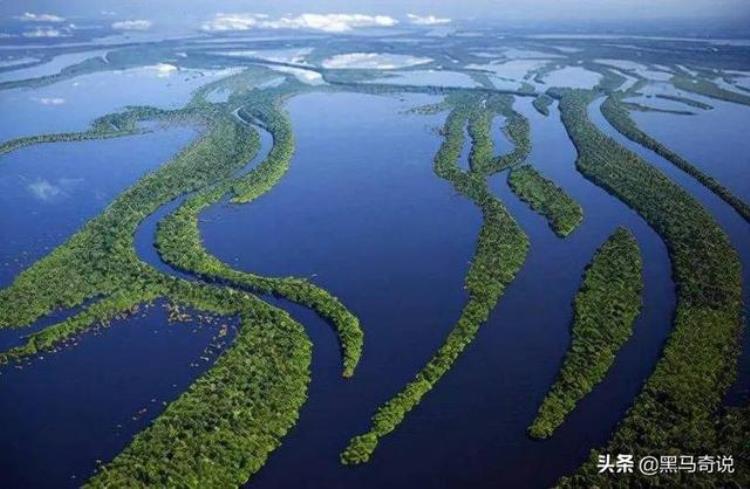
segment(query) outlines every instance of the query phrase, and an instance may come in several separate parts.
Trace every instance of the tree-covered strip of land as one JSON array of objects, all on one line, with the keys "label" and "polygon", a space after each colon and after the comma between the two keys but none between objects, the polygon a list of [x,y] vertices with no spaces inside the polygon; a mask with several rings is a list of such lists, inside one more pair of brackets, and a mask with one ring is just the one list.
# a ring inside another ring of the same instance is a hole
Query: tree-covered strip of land
[{"label": "tree-covered strip of land", "polygon": [[553,99],[546,94],[542,94],[534,99],[532,103],[533,107],[541,114],[545,116],[549,116],[550,112],[549,107],[553,103]]},{"label": "tree-covered strip of land", "polygon": [[102,57],[93,57],[70,66],[65,67],[58,73],[27,79],[0,82],[0,90],[19,88],[36,88],[45,86],[78,76],[106,69],[113,69]]},{"label": "tree-covered strip of land", "polygon": [[[197,281],[188,281],[165,275],[139,259],[134,248],[134,235],[140,222],[163,205],[185,194],[205,196],[220,188],[227,193],[235,182],[255,182],[241,191],[260,193],[259,186],[276,183],[240,172],[260,149],[257,131],[234,115],[238,109],[253,102],[260,109],[252,114],[271,129],[280,148],[290,148],[283,143],[288,123],[278,104],[263,105],[263,100],[251,99],[252,89],[231,97],[228,103],[212,104],[196,99],[186,108],[169,114],[168,119],[186,116],[204,128],[203,134],[166,164],[139,180],[67,241],[19,275],[10,286],[0,291],[0,328],[22,327],[57,308],[70,308],[87,304],[80,313],[31,335],[24,345],[0,354],[0,362],[17,361],[60,346],[95,327],[105,326],[114,318],[126,315],[140,304],[160,298],[200,310],[239,317],[243,325],[232,347],[176,401],[91,481],[91,486],[211,486],[224,487],[241,485],[264,464],[267,457],[296,420],[309,380],[309,344],[301,327],[284,312],[255,298],[243,287],[249,277],[231,270],[239,285],[234,288],[227,279],[198,281],[202,274],[192,269]],[[361,352],[361,332],[356,318],[333,296],[302,279],[270,279],[264,290],[308,305],[337,325],[337,320],[353,328],[354,334],[343,341],[345,375],[351,375]],[[297,86],[291,83],[270,98],[275,101]],[[283,164],[286,154],[278,151],[276,164]],[[251,276],[261,284],[263,278]]]},{"label": "tree-covered strip of land", "polygon": [[654,94],[655,97],[663,99],[682,103],[689,106],[700,109],[705,110],[712,110],[714,106],[689,98],[675,95],[665,94]]},{"label": "tree-covered strip of land", "polygon": [[97,296],[106,296],[120,290],[146,289],[159,279],[155,270],[138,259],[134,249],[134,233],[139,223],[161,205],[184,193],[193,191],[229,176],[247,162],[257,150],[257,140],[251,137],[251,130],[226,116],[211,121],[211,129],[169,162],[141,179],[118,197],[97,217],[93,219],[63,244],[19,275],[10,286],[0,291],[0,327],[21,327],[58,307],[71,308]]},{"label": "tree-covered strip of land", "polygon": [[269,454],[281,444],[281,439],[296,422],[300,408],[305,401],[310,375],[311,346],[301,325],[279,309],[268,305],[250,295],[229,289],[191,284],[172,291],[173,299],[218,314],[240,317],[241,327],[232,346],[218,358],[214,366],[194,383],[147,428],[136,436],[128,446],[110,462],[103,465],[84,487],[239,487],[262,467]]},{"label": "tree-covered strip of land", "polygon": [[563,122],[580,155],[575,165],[584,176],[605,189],[633,208],[657,231],[667,244],[677,289],[677,305],[673,329],[655,369],[606,447],[592,451],[590,460],[576,473],[559,481],[562,487],[627,487],[647,483],[683,487],[693,484],[701,477],[713,477],[720,482],[722,475],[664,474],[645,479],[636,474],[617,479],[598,474],[596,466],[597,456],[602,453],[629,453],[637,457],[657,453],[714,453],[720,448],[721,434],[717,430],[722,398],[735,376],[739,334],[742,326],[741,269],[739,260],[726,235],[702,206],[686,192],[642,159],[599,131],[587,117],[587,107],[597,96],[597,91],[563,90],[558,92]]},{"label": "tree-covered strip of land", "polygon": [[750,105],[750,95],[746,95],[722,88],[715,83],[704,78],[689,77],[682,75],[676,75],[671,81],[674,86],[679,89],[712,98],[729,102],[746,105]]},{"label": "tree-covered strip of land", "polygon": [[265,161],[244,175],[227,179],[192,196],[158,226],[156,245],[163,260],[179,269],[196,274],[203,279],[224,281],[233,286],[264,294],[273,294],[310,307],[336,328],[341,346],[344,366],[344,377],[351,377],[361,356],[363,344],[363,334],[357,318],[334,296],[304,279],[291,277],[277,278],[263,277],[235,270],[208,253],[203,246],[198,225],[198,217],[202,210],[219,201],[225,194],[232,194],[234,202],[247,203],[267,192],[280,180],[289,168],[294,146],[290,122],[280,106],[281,94],[274,96],[272,92],[253,93],[251,99],[239,113],[250,120],[256,121],[272,134],[274,143]]},{"label": "tree-covered strip of land", "polygon": [[[505,134],[513,145],[513,151],[495,158],[483,165],[483,173],[487,175],[496,173],[521,163],[527,158],[531,150],[530,126],[528,120],[512,108],[513,98],[507,95],[495,95],[487,98],[486,109],[502,116],[507,120],[504,129]],[[484,126],[477,126],[483,128],[489,138],[491,124],[487,122]],[[472,117],[481,119],[481,111]]]},{"label": "tree-covered strip of land", "polygon": [[[22,274],[11,287],[0,292],[3,302],[3,326],[15,326],[63,300],[76,301],[91,289],[100,299],[80,314],[33,335],[24,348],[9,351],[4,360],[12,360],[54,347],[93,326],[105,323],[115,316],[129,311],[134,305],[160,297],[220,314],[241,316],[244,327],[232,348],[179,399],[123,452],[123,458],[118,458],[93,479],[92,485],[142,486],[169,479],[166,484],[210,485],[241,484],[257,471],[285,433],[294,424],[308,384],[309,346],[300,327],[281,311],[259,301],[246,293],[226,288],[220,289],[167,277],[138,261],[132,249],[133,230],[146,213],[140,210],[148,197],[159,200],[160,178],[173,183],[176,189],[198,184],[210,175],[208,166],[204,177],[201,165],[212,165],[219,175],[222,168],[238,167],[256,150],[257,138],[251,138],[241,124],[218,121],[215,128],[163,168],[140,181],[67,243]],[[28,285],[57,274],[82,280],[35,285],[36,294],[21,295]],[[171,457],[163,457],[166,445],[175,450]],[[174,475],[179,474],[181,483],[175,482]],[[233,135],[244,135],[238,140],[232,140]]]},{"label": "tree-covered strip of land", "polygon": [[[452,183],[456,190],[474,202],[482,210],[483,222],[476,245],[476,250],[465,280],[469,296],[459,319],[445,341],[429,361],[403,389],[378,409],[371,419],[371,427],[366,433],[353,437],[340,456],[343,464],[357,464],[369,461],[381,438],[393,431],[402,423],[407,415],[450,369],[463,351],[474,339],[481,324],[485,322],[508,284],[512,281],[524,262],[528,251],[528,239],[500,201],[491,194],[487,185],[487,177],[494,172],[494,166],[478,159],[494,160],[492,152],[481,149],[473,152],[475,160],[467,173],[457,165],[464,138],[463,128],[467,120],[486,121],[490,116],[481,113],[487,110],[485,98],[478,100],[471,96],[453,97],[455,107],[448,117],[443,130],[445,139],[435,158],[434,170],[438,176]],[[474,144],[484,145],[487,124],[479,123],[470,132]]]},{"label": "tree-covered strip of land", "polygon": [[529,164],[512,169],[509,174],[508,182],[511,189],[520,199],[529,204],[531,208],[538,212],[546,218],[550,226],[559,237],[565,237],[575,230],[583,219],[583,210],[580,205],[569,196],[559,187],[541,175]]},{"label": "tree-covered strip of land", "polygon": [[272,135],[274,143],[265,161],[258,167],[244,177],[236,180],[232,185],[233,203],[248,203],[270,190],[288,171],[294,151],[294,140],[290,123],[285,115],[279,109],[280,100],[273,100],[265,103],[257,103],[244,107],[239,111],[238,115],[246,120],[259,120]]},{"label": "tree-covered strip of land", "polygon": [[630,111],[658,113],[670,114],[674,115],[689,116],[695,115],[695,113],[688,110],[662,108],[650,106],[632,102],[627,102],[623,101],[621,105],[625,108]]},{"label": "tree-covered strip of land", "polygon": [[614,128],[629,139],[653,151],[693,177],[736,210],[746,221],[750,222],[750,206],[732,193],[711,176],[706,174],[684,158],[644,132],[637,125],[617,95],[611,95],[605,100],[601,107],[602,113]]},{"label": "tree-covered strip of land", "polygon": [[179,111],[169,111],[148,107],[129,107],[123,112],[105,115],[93,121],[90,128],[84,131],[26,136],[13,139],[0,144],[0,156],[24,147],[40,144],[63,142],[72,142],[96,139],[102,139],[127,136],[141,133],[147,131],[137,126],[140,121],[162,121],[172,123],[186,122],[194,123],[201,118],[193,116],[192,111],[183,110]]},{"label": "tree-covered strip of land", "polygon": [[490,172],[497,159],[494,156],[494,147],[491,135],[491,125],[494,114],[488,110],[472,110],[467,116],[467,123],[466,128],[470,139],[469,166],[469,172],[480,174]]},{"label": "tree-covered strip of land", "polygon": [[596,253],[587,269],[582,283],[574,302],[574,319],[571,331],[571,342],[556,380],[541,405],[537,416],[529,429],[531,436],[538,438],[549,438],[580,401],[603,380],[613,363],[617,353],[632,333],[633,325],[641,307],[642,275],[642,261],[636,239],[626,230],[620,227],[607,240]]}]

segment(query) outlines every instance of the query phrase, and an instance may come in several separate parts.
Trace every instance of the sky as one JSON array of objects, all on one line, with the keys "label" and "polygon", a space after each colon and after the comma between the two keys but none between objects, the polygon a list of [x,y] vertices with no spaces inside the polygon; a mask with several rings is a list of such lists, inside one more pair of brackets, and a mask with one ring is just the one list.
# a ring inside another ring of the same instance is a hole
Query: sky
[{"label": "sky", "polygon": [[192,0],[0,0],[0,16],[6,18],[23,15],[26,11],[34,15],[50,14],[68,19],[87,17],[111,18],[113,22],[145,21],[138,24],[121,24],[122,28],[136,30],[145,26],[176,25],[199,28],[218,14],[267,14],[270,22],[294,18],[302,14],[359,14],[391,17],[401,24],[416,23],[430,24],[432,20],[439,21],[485,20],[500,24],[525,21],[546,22],[622,22],[666,20],[699,24],[704,21],[750,22],[750,0],[456,0]]}]

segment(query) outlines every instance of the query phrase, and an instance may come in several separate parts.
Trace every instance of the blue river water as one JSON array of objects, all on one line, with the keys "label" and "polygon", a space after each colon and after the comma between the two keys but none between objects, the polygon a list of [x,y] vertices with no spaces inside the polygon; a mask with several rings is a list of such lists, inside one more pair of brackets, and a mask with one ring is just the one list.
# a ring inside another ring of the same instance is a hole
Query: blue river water
[{"label": "blue river water", "polygon": [[[309,310],[273,299],[302,323],[313,343],[312,383],[298,423],[248,486],[253,487],[368,488],[547,487],[582,463],[591,448],[604,444],[652,370],[670,330],[676,301],[665,244],[637,214],[581,176],[575,169],[576,154],[553,104],[548,118],[535,111],[529,98],[517,98],[514,108],[530,120],[533,149],[528,161],[584,206],[584,223],[565,240],[557,238],[544,220],[509,191],[506,172],[490,178],[491,188],[531,239],[529,258],[470,347],[396,432],[383,439],[371,463],[353,468],[340,465],[338,455],[351,436],[364,431],[375,408],[394,395],[425,364],[453,326],[466,299],[463,283],[481,223],[480,211],[433,173],[432,166],[446,112],[429,115],[409,113],[410,108],[440,100],[426,95],[383,96],[314,92],[296,96],[285,103],[292,121],[296,148],[290,171],[275,188],[249,205],[233,205],[224,200],[200,214],[200,228],[206,249],[233,267],[263,275],[307,277],[336,295],[360,318],[365,334],[364,355],[354,378],[342,380],[339,348],[332,327]],[[0,368],[0,471],[10,487],[76,487],[101,460],[109,460],[163,408],[161,403],[175,398],[210,363],[199,359],[216,330],[193,323],[169,326],[161,302],[112,327],[81,339],[79,345],[31,362],[22,368]],[[73,233],[137,177],[167,160],[196,134],[188,129],[172,129],[127,139],[65,144],[23,149],[0,158],[0,184],[8,178],[8,201],[0,191],[0,229],[19,230],[0,244],[0,286]],[[634,233],[644,259],[644,302],[631,339],[625,344],[605,381],[583,400],[551,440],[534,442],[526,433],[568,347],[573,302],[583,271],[594,252],[619,225]],[[152,244],[157,222],[180,204],[181,198],[162,207],[139,227],[135,237],[139,257],[168,274],[180,274],[161,262]],[[696,187],[689,188],[725,226],[736,247],[750,242],[731,214]],[[497,155],[513,149],[502,131],[503,117],[491,124]],[[271,143],[264,132],[262,151],[247,167],[261,161]],[[595,106],[590,115],[603,130],[611,132]],[[50,207],[40,197],[63,198]],[[469,157],[466,144],[461,164]]]},{"label": "blue river water", "polygon": [[693,99],[712,105],[714,109],[708,110],[686,108],[695,112],[694,116],[680,116],[651,112],[633,112],[632,116],[638,125],[656,139],[689,160],[700,169],[717,179],[720,183],[746,202],[750,201],[750,141],[747,136],[747,122],[750,118],[750,107],[706,98],[690,94]]},{"label": "blue river water", "polygon": [[0,91],[0,106],[14,117],[0,117],[0,142],[19,137],[41,134],[86,130],[94,119],[109,113],[123,110],[128,106],[147,105],[165,109],[175,109],[183,106],[189,101],[194,90],[201,86],[229,75],[232,70],[177,70],[173,65],[161,64],[121,70],[98,72],[60,81],[53,84],[36,88],[20,88]]},{"label": "blue river water", "polygon": [[[715,110],[728,116],[723,120],[727,127],[723,132],[715,128],[722,119],[713,118],[697,122],[699,128],[684,132],[680,138],[676,136],[661,119],[635,118],[642,129],[698,166],[704,171],[732,190],[735,194],[746,202],[750,201],[750,190],[746,183],[747,178],[737,177],[748,174],[747,152],[750,147],[750,142],[734,128],[739,118],[748,116],[748,109],[710,100]],[[696,180],[653,152],[629,140],[620,134],[608,123],[599,109],[598,103],[589,108],[589,117],[603,131],[625,147],[638,154],[683,188],[711,214],[728,236],[731,244],[738,253],[742,267],[743,293],[746,327],[750,300],[750,225],[730,206]],[[746,403],[750,398],[750,338],[746,330],[743,336],[743,348],[738,365],[738,379],[729,393],[727,401],[731,404]],[[673,116],[677,126],[682,127],[683,116]],[[704,145],[711,142],[713,153],[706,151]],[[701,101],[708,102],[704,97]]]},{"label": "blue river water", "polygon": [[5,232],[0,246],[0,287],[6,287],[18,273],[62,243],[89,220],[99,214],[115,197],[145,174],[167,161],[194,137],[197,132],[187,128],[172,128],[142,135],[114,139],[41,145],[26,147],[0,157],[0,228]]},{"label": "blue river water", "polygon": [[[125,319],[114,320],[109,328],[85,335],[73,345],[58,352],[45,354],[23,365],[0,369],[0,430],[4,440],[0,447],[0,471],[3,488],[49,488],[78,487],[96,470],[97,462],[110,460],[126,446],[134,434],[145,428],[164,408],[165,404],[177,398],[202,373],[212,364],[221,344],[216,341],[217,325],[230,326],[225,343],[233,337],[235,320],[217,320],[213,327],[195,319],[170,325],[162,301],[157,301],[153,305],[141,307],[137,313]],[[205,350],[212,345],[213,354]]]},{"label": "blue river water", "polygon": [[[432,174],[432,160],[440,141],[422,127],[439,123],[438,116],[402,116],[396,99],[350,94],[310,94],[289,101],[298,151],[287,177],[267,195],[247,207],[217,206],[202,214],[203,239],[208,249],[234,267],[263,274],[308,276],[337,295],[361,318],[366,335],[365,352],[356,376],[342,381],[335,337],[326,324],[309,312],[291,309],[307,327],[314,344],[313,382],[298,425],[250,485],[257,487],[399,487],[514,486],[541,487],[553,483],[559,475],[576,468],[591,447],[604,442],[653,367],[670,325],[674,298],[665,246],[636,214],[579,176],[574,169],[575,152],[555,112],[548,119],[536,113],[528,99],[517,102],[518,109],[531,120],[535,150],[529,159],[583,203],[587,213],[586,223],[567,241],[557,239],[542,219],[509,193],[502,174],[491,184],[533,240],[528,262],[472,346],[396,432],[385,438],[370,464],[354,468],[340,466],[338,454],[351,436],[365,430],[372,411],[396,392],[423,365],[451,327],[466,297],[461,287],[479,225],[478,211]],[[587,261],[618,224],[628,226],[636,235],[644,251],[646,288],[644,309],[632,341],[627,344],[607,380],[587,398],[553,440],[534,443],[524,433],[556,373],[568,342],[573,298]],[[492,127],[501,154],[510,149],[498,123]],[[305,470],[288,471],[290,463]]]}]

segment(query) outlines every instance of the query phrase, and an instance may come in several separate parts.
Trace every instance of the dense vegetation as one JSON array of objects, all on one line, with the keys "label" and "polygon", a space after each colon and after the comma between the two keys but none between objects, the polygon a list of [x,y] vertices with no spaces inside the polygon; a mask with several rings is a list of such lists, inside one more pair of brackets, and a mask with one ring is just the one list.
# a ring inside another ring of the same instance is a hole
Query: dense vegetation
[{"label": "dense vegetation", "polygon": [[542,94],[534,99],[532,103],[535,109],[541,114],[545,116],[549,116],[550,112],[549,107],[553,103],[553,99],[546,94]]},{"label": "dense vegetation", "polygon": [[652,112],[676,115],[688,116],[695,115],[695,113],[688,110],[677,109],[663,108],[640,104],[639,103],[627,102],[621,102],[622,107],[630,111],[645,112]]},{"label": "dense vegetation", "polygon": [[[161,169],[143,178],[61,247],[20,275],[11,287],[0,292],[3,326],[21,326],[58,305],[72,306],[92,297],[100,298],[78,315],[33,335],[25,346],[10,351],[2,360],[15,360],[54,347],[93,326],[105,324],[113,317],[131,310],[137,304],[161,297],[215,313],[241,315],[244,326],[233,347],[147,430],[138,436],[130,446],[92,481],[92,485],[199,485],[243,482],[263,465],[266,457],[296,420],[299,407],[304,400],[308,379],[309,347],[300,327],[284,313],[241,292],[230,289],[216,289],[163,276],[136,258],[133,249],[133,234],[140,220],[162,202],[185,190],[210,183],[212,175],[228,174],[231,169],[239,167],[254,150],[253,141],[245,127],[223,118],[203,137]],[[163,457],[167,445],[175,450],[171,457]]]},{"label": "dense vegetation", "polygon": [[[250,278],[262,282],[262,278],[222,268],[232,276],[220,282],[221,288],[166,276],[140,260],[134,251],[134,234],[139,223],[162,205],[188,192],[203,197],[220,188],[230,190],[233,179],[263,182],[238,173],[258,150],[257,132],[232,115],[237,108],[231,104],[208,105],[196,99],[185,109],[169,115],[168,119],[189,116],[206,127],[205,134],[167,164],[137,182],[61,246],[20,274],[10,286],[0,291],[0,328],[21,327],[59,307],[69,308],[89,303],[80,313],[31,335],[25,344],[0,355],[0,363],[15,361],[58,347],[95,326],[106,326],[111,319],[126,315],[140,304],[159,298],[220,314],[239,316],[244,324],[232,348],[158,419],[90,482],[94,486],[221,486],[242,484],[265,463],[265,459],[296,420],[309,380],[309,345],[302,328],[282,311],[260,301],[242,290]],[[361,350],[361,333],[356,319],[336,299],[306,281],[290,278],[269,280],[266,290],[310,305],[320,313],[353,329],[345,344],[345,375],[351,375]],[[258,192],[257,187],[247,186],[244,192]],[[236,277],[238,289],[227,282]],[[282,129],[273,134],[283,141]],[[274,105],[266,108],[269,112],[278,108]],[[263,123],[274,124],[269,116]],[[240,96],[233,103],[246,101]]]},{"label": "dense vegetation", "polygon": [[722,88],[715,83],[704,78],[694,78],[678,75],[672,78],[672,83],[676,88],[708,97],[740,104],[750,105],[750,95],[746,95]]},{"label": "dense vegetation", "polygon": [[735,209],[746,221],[750,222],[750,206],[734,195],[711,176],[706,174],[678,154],[668,148],[641,130],[629,115],[627,108],[623,106],[619,96],[609,96],[601,106],[602,113],[615,129],[631,140],[653,151],[696,179]]},{"label": "dense vegetation", "polygon": [[27,136],[13,139],[0,144],[0,155],[28,146],[48,143],[69,142],[120,137],[137,134],[147,130],[138,126],[138,122],[160,120],[172,123],[183,122],[189,122],[194,123],[200,120],[193,111],[188,110],[176,111],[161,110],[150,107],[129,107],[124,112],[109,114],[94,120],[90,128],[84,131]]},{"label": "dense vegetation", "polygon": [[242,165],[255,150],[247,128],[234,122],[229,118],[214,120],[211,130],[167,164],[147,175],[112,202],[103,213],[89,222],[66,242],[18,276],[11,286],[0,291],[0,327],[20,327],[58,307],[73,307],[90,298],[107,296],[118,290],[147,290],[156,279],[154,270],[138,259],[133,248],[134,234],[139,222],[163,204],[186,192],[192,191],[214,182],[218,178],[225,178]]},{"label": "dense vegetation", "polygon": [[[482,210],[483,220],[474,257],[466,276],[465,283],[469,298],[458,321],[442,345],[425,366],[405,388],[379,408],[372,418],[371,427],[367,433],[353,437],[340,456],[343,464],[357,464],[367,462],[376,448],[379,439],[396,429],[406,416],[437,383],[475,337],[481,324],[487,320],[491,311],[524,262],[528,248],[528,239],[501,203],[488,190],[486,179],[494,170],[492,152],[487,149],[486,122],[490,118],[480,102],[470,97],[456,97],[456,107],[449,115],[444,128],[445,139],[435,158],[435,174],[452,183],[456,190],[473,201]],[[463,127],[468,119],[473,144],[471,170],[463,172],[457,164],[464,141]]]},{"label": "dense vegetation", "polygon": [[642,275],[642,264],[637,242],[627,230],[620,228],[598,250],[588,267],[574,304],[575,315],[571,333],[571,343],[565,357],[557,379],[542,403],[538,415],[529,429],[531,436],[538,438],[548,438],[563,423],[566,416],[574,409],[576,404],[603,380],[614,361],[616,354],[632,333],[632,327],[641,307]]},{"label": "dense vegetation", "polygon": [[280,278],[267,278],[235,270],[209,254],[203,247],[198,226],[198,217],[201,211],[231,191],[234,202],[249,202],[266,192],[280,180],[289,168],[294,146],[290,123],[279,107],[279,102],[275,97],[262,93],[253,96],[252,101],[240,111],[240,115],[258,122],[272,134],[274,143],[265,161],[245,175],[227,179],[191,197],[171,215],[159,224],[156,244],[163,259],[177,268],[194,273],[205,279],[213,280],[220,279],[238,287],[245,288],[254,292],[277,295],[310,307],[336,327],[342,347],[345,377],[351,377],[362,353],[363,336],[358,319],[335,297],[306,280],[292,277]]},{"label": "dense vegetation", "polygon": [[[579,153],[577,168],[588,178],[612,193],[640,213],[667,243],[677,287],[678,300],[674,328],[653,373],[604,450],[605,453],[632,453],[637,456],[658,453],[715,453],[718,443],[715,416],[720,407],[722,397],[734,377],[742,317],[740,263],[725,234],[703,208],[686,192],[640,158],[600,132],[587,118],[587,107],[596,97],[596,92],[580,90],[558,91],[563,122]],[[601,452],[594,449],[590,460],[574,475],[561,481],[562,487],[579,487],[599,485],[633,485],[632,476],[613,480],[597,474],[596,457]],[[678,486],[695,482],[692,474],[667,474],[651,477],[650,482]]]},{"label": "dense vegetation", "polygon": [[[184,110],[168,111],[138,107],[100,118],[87,131],[21,138],[0,144],[0,155],[33,144],[124,136],[148,130],[137,123],[147,120],[189,122],[205,128],[201,137],[170,162],[133,186],[64,244],[21,274],[10,287],[0,291],[0,328],[24,326],[57,308],[81,307],[80,313],[29,336],[25,344],[0,354],[0,365],[56,348],[88,330],[129,313],[140,304],[162,298],[174,303],[241,319],[242,326],[234,344],[212,368],[88,483],[93,487],[227,487],[241,485],[258,470],[296,420],[309,382],[310,346],[302,328],[285,313],[255,298],[253,294],[273,294],[310,307],[336,327],[342,349],[344,377],[352,374],[362,352],[362,334],[356,317],[335,297],[307,280],[291,277],[267,278],[233,269],[203,249],[197,223],[201,210],[229,195],[234,203],[250,202],[267,192],[286,174],[295,145],[281,102],[295,84],[288,78],[282,89],[249,90],[257,81],[280,77],[280,73],[256,67],[240,75],[203,86]],[[669,248],[679,300],[674,329],[656,369],[603,453],[666,454],[733,454],[739,467],[731,481],[720,476],[667,474],[647,480],[626,476],[612,479],[595,474],[596,451],[580,472],[560,482],[565,487],[693,486],[750,487],[749,450],[750,417],[748,408],[721,410],[721,397],[733,377],[741,318],[739,261],[722,231],[692,198],[636,156],[600,133],[586,118],[586,106],[601,92],[612,95],[601,108],[612,124],[626,136],[667,158],[723,198],[747,219],[747,205],[689,163],[636,129],[617,91],[627,79],[590,61],[633,52],[646,66],[667,65],[680,74],[672,81],[678,88],[735,103],[750,104],[750,97],[722,88],[710,79],[719,75],[712,67],[747,69],[745,48],[718,46],[698,51],[687,43],[670,43],[669,50],[627,49],[599,42],[593,47],[572,39],[565,41],[577,51],[562,51],[539,40],[527,44],[507,37],[503,43],[546,52],[556,58],[524,76],[542,84],[549,71],[565,66],[580,66],[604,75],[596,91],[550,90],[554,98],[561,98],[561,116],[579,152],[578,169],[588,178],[633,207],[661,234]],[[488,61],[472,54],[485,47],[487,39],[451,36],[449,48],[393,44],[389,49],[432,57],[434,69],[445,67],[471,75],[482,86],[474,88],[367,83],[378,70],[326,70],[313,67],[332,85],[315,88],[397,95],[407,92],[446,96],[448,100],[421,108],[428,113],[452,109],[443,130],[445,139],[435,159],[435,172],[480,208],[484,220],[464,283],[469,296],[458,322],[430,361],[401,392],[377,410],[368,433],[353,438],[341,457],[344,463],[363,463],[371,457],[381,437],[394,430],[451,367],[470,342],[526,258],[528,239],[486,186],[489,175],[507,169],[537,196],[538,208],[550,204],[549,216],[560,214],[554,184],[526,176],[531,167],[515,168],[527,159],[531,146],[528,121],[512,110],[511,94],[533,97],[534,109],[547,116],[553,98],[539,94],[523,80],[521,90],[497,90],[487,73],[458,67]],[[574,406],[605,375],[613,356],[631,331],[626,319],[633,315],[636,249],[630,236],[619,230],[596,254],[577,299],[572,344],[559,377],[530,432],[535,436],[549,436]],[[210,68],[263,63],[213,55],[217,47],[178,41],[162,49],[154,43],[139,47],[108,46],[107,61],[95,57],[54,74],[30,80],[0,82],[0,89],[42,86],[92,72],[166,61],[183,67]],[[144,218],[179,196],[185,203],[159,225],[157,244],[163,260],[195,276],[188,282],[159,273],[134,254],[133,235]],[[515,146],[512,152],[498,157],[492,149],[491,121],[498,113],[506,118],[505,133]],[[256,125],[273,133],[274,146],[262,164],[247,173],[247,164],[259,150]],[[326,36],[303,42],[315,46],[316,63],[339,50]],[[463,144],[465,126],[472,141],[469,170],[463,171],[457,163]],[[594,317],[614,315],[608,335],[593,336]],[[232,93],[227,102],[209,103],[206,95],[219,86]],[[711,106],[678,96],[656,95],[704,110]],[[625,94],[635,93],[650,82],[633,71],[627,73],[638,80]],[[616,271],[623,272],[631,286],[614,293]],[[707,68],[690,75],[675,64],[694,62]],[[656,41],[628,40],[639,48]],[[263,47],[283,47],[270,40]]]},{"label": "dense vegetation", "polygon": [[714,108],[710,105],[690,98],[674,95],[664,94],[656,94],[655,97],[663,99],[668,100],[679,102],[692,107],[704,110],[711,110]]},{"label": "dense vegetation", "polygon": [[[513,98],[506,95],[496,95],[488,98],[486,102],[486,111],[502,115],[506,121],[504,129],[505,134],[513,144],[513,150],[509,153],[494,157],[482,165],[483,173],[487,175],[498,172],[522,163],[528,156],[531,150],[530,122],[523,116],[512,109]],[[489,140],[491,118],[482,115],[482,111],[474,111],[471,119],[469,128],[475,127],[472,137],[474,145],[481,144],[481,138],[483,137]],[[486,132],[486,136],[481,133]]]},{"label": "dense vegetation", "polygon": [[100,57],[92,57],[73,65],[63,68],[60,72],[29,79],[5,81],[0,82],[0,90],[28,87],[35,88],[45,86],[78,76],[107,69],[115,69]]},{"label": "dense vegetation", "polygon": [[128,446],[89,481],[85,487],[237,487],[246,482],[249,476],[260,469],[271,451],[277,448],[286,433],[296,422],[299,410],[306,398],[311,356],[310,344],[302,327],[285,313],[250,296],[227,289],[216,289],[192,285],[172,294],[184,302],[218,314],[240,316],[242,325],[234,344],[216,362],[214,366],[177,399],[145,430],[138,434]]},{"label": "dense vegetation", "polygon": [[535,210],[547,218],[550,226],[559,237],[567,237],[583,221],[583,210],[580,205],[564,192],[561,188],[542,176],[531,165],[525,165],[514,169],[509,173],[508,182],[510,187],[519,198],[526,202]]}]

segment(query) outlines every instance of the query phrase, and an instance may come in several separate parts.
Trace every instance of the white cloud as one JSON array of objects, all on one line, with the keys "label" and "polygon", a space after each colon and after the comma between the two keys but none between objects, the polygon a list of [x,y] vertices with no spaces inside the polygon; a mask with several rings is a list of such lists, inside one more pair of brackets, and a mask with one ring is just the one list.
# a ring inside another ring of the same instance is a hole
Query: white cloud
[{"label": "white cloud", "polygon": [[29,191],[38,199],[44,201],[49,201],[63,194],[63,191],[60,187],[53,184],[46,180],[39,180],[28,185]]},{"label": "white cloud", "polygon": [[51,28],[37,28],[36,30],[24,32],[22,35],[28,38],[50,38],[67,37],[71,34],[65,33],[57,29]]},{"label": "white cloud", "polygon": [[398,24],[397,20],[389,16],[377,15],[373,16],[360,14],[303,14],[295,17],[283,17],[275,21],[267,21],[262,23],[264,27],[279,29],[287,28],[290,29],[305,29],[318,30],[335,33],[346,32],[359,27],[388,27]]},{"label": "white cloud", "polygon": [[305,29],[336,33],[346,32],[359,27],[388,27],[398,24],[397,20],[389,16],[377,15],[373,16],[360,14],[303,14],[296,16],[281,17],[275,20],[269,20],[268,16],[260,14],[244,13],[229,14],[225,13],[217,13],[213,19],[202,24],[201,29],[205,31],[243,31],[255,28],[280,29]]},{"label": "white cloud", "polygon": [[150,29],[154,23],[148,20],[140,19],[138,20],[128,20],[115,22],[111,24],[111,28],[118,30],[143,31]]},{"label": "white cloud", "polygon": [[43,105],[51,105],[55,106],[64,104],[66,102],[64,98],[56,97],[42,97],[42,98],[35,99]]},{"label": "white cloud", "polygon": [[432,62],[431,58],[421,57],[423,58],[407,55],[373,53],[349,53],[336,55],[326,59],[322,63],[323,67],[331,69],[380,69],[385,70],[402,68]]},{"label": "white cloud", "polygon": [[165,78],[169,77],[174,73],[178,71],[178,67],[174,65],[166,63],[157,63],[159,64],[143,67],[143,69],[148,71],[155,72],[158,78]]},{"label": "white cloud", "polygon": [[201,29],[205,31],[215,32],[232,31],[242,31],[250,29],[257,26],[260,20],[267,17],[261,14],[245,13],[217,13],[212,20],[205,22],[201,25]]},{"label": "white cloud", "polygon": [[15,17],[19,20],[31,22],[64,22],[65,18],[57,15],[51,14],[37,14],[29,12],[25,12],[23,15]]},{"label": "white cloud", "polygon": [[313,70],[284,66],[271,66],[270,68],[275,71],[291,74],[303,83],[310,85],[319,85],[325,83],[321,74]]},{"label": "white cloud", "polygon": [[305,57],[312,53],[313,48],[307,47],[305,48],[289,48],[275,49],[219,51],[212,53],[213,54],[236,57],[256,58],[274,62],[301,64],[306,64]]},{"label": "white cloud", "polygon": [[421,16],[414,14],[406,14],[411,24],[418,25],[435,25],[446,24],[452,22],[452,19],[443,17],[437,17],[433,15]]},{"label": "white cloud", "polygon": [[32,193],[35,198],[46,202],[69,197],[74,192],[85,182],[80,178],[60,178],[54,182],[44,179],[38,179],[34,182],[27,185],[27,189]]}]

